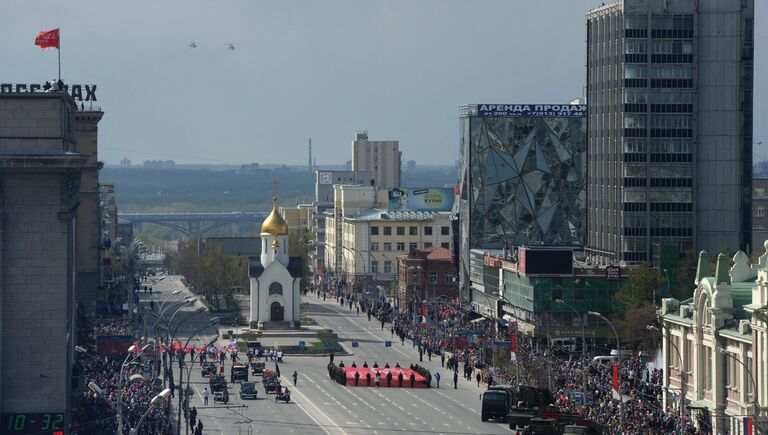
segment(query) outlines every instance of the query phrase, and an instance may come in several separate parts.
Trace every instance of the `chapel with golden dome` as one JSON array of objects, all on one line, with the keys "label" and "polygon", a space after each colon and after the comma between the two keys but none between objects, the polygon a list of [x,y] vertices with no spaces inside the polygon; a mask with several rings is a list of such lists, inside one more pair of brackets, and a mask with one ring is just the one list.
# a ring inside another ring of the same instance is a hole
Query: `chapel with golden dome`
[{"label": "chapel with golden dome", "polygon": [[261,242],[261,253],[258,261],[252,259],[249,269],[251,294],[250,307],[250,327],[261,329],[265,327],[272,329],[281,327],[294,328],[300,326],[299,305],[301,276],[302,270],[302,257],[290,257],[288,250],[289,227],[279,211],[277,205],[277,194],[273,198],[273,209],[266,219],[262,222],[260,234]]}]

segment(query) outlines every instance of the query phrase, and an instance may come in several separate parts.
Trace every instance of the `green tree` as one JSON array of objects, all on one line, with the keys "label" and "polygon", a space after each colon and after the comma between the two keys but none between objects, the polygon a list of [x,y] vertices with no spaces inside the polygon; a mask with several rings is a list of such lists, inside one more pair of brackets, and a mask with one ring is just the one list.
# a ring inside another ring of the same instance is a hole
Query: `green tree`
[{"label": "green tree", "polygon": [[202,290],[207,300],[213,302],[213,295],[218,294],[229,295],[233,286],[245,286],[247,282],[247,258],[225,255],[219,246],[208,247],[203,255],[198,256],[198,242],[196,238],[184,243],[180,243],[178,252],[169,256],[167,260],[169,268],[184,276],[189,285]]},{"label": "green tree", "polygon": [[307,230],[294,230],[289,233],[288,251],[290,256],[295,257],[301,257],[302,261],[302,277],[304,278],[301,283],[302,289],[304,288],[309,281],[309,277],[310,273],[309,266],[310,263],[308,243],[312,240],[314,240],[314,234]]},{"label": "green tree", "polygon": [[623,313],[623,317],[619,318],[613,320],[623,348],[636,350],[649,351],[653,351],[657,343],[660,343],[660,333],[648,330],[646,325],[652,325],[657,326],[657,315],[655,305],[646,302],[632,307]]},{"label": "green tree", "polygon": [[630,271],[630,277],[616,294],[614,302],[619,304],[622,311],[633,307],[637,307],[648,303],[652,303],[655,295],[658,302],[659,299],[659,291],[666,278],[662,277],[659,271],[645,264]]}]

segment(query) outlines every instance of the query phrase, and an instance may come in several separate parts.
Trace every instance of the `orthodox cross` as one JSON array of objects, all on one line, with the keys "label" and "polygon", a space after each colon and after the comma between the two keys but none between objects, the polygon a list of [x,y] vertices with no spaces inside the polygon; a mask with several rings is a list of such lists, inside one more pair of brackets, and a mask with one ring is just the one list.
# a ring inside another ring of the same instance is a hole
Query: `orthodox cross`
[{"label": "orthodox cross", "polygon": [[276,202],[277,194],[277,187],[279,184],[280,183],[276,180],[274,180],[272,181],[273,191],[273,198]]}]

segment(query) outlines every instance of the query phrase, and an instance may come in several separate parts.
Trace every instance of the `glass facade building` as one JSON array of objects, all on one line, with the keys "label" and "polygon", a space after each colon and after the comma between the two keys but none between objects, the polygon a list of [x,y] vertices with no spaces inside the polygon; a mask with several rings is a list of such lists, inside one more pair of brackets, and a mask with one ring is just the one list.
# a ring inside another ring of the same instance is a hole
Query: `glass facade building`
[{"label": "glass facade building", "polygon": [[[521,104],[517,105],[468,105],[460,108],[461,152],[460,183],[460,252],[467,253],[472,249],[498,249],[526,245],[549,245],[582,246],[585,242],[587,146],[586,135],[586,105],[557,105]],[[467,256],[459,263],[463,271],[469,263]]]}]

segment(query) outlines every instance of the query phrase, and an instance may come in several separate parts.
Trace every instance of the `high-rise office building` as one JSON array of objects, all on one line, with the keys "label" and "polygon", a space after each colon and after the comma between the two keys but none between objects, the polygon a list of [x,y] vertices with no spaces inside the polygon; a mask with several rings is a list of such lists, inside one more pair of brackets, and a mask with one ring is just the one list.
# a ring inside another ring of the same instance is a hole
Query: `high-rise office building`
[{"label": "high-rise office building", "polygon": [[657,263],[662,251],[682,253],[701,249],[716,251],[722,248],[749,250],[751,227],[752,102],[753,86],[753,22],[754,0],[625,0],[591,10],[587,15],[587,77],[589,112],[588,134],[589,142],[587,253],[602,262]]},{"label": "high-rise office building", "polygon": [[366,131],[356,133],[355,138],[352,143],[352,171],[371,171],[374,177],[375,187],[378,189],[390,189],[396,187],[400,187],[401,171],[401,154],[399,150],[399,141],[372,141],[368,140],[368,133]]}]

